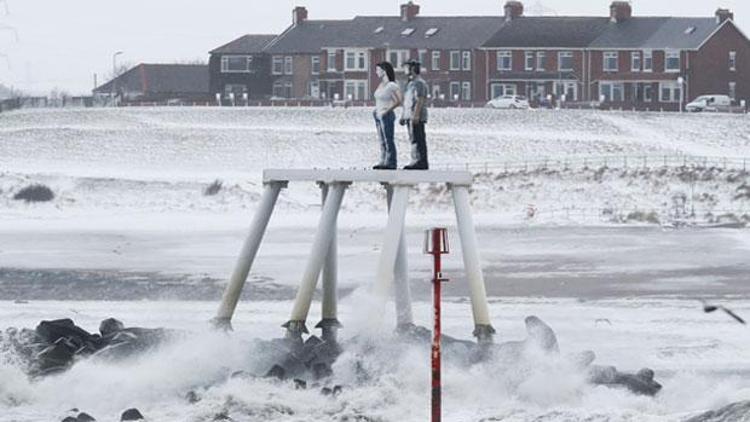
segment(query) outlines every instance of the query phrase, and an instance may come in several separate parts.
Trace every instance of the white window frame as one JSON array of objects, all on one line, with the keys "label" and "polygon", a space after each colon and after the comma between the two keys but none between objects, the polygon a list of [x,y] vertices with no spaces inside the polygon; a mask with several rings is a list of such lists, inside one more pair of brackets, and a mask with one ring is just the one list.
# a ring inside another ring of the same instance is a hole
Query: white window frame
[{"label": "white window frame", "polygon": [[349,99],[349,95],[352,95],[352,100],[360,101],[369,100],[368,88],[368,84],[366,80],[354,79],[344,80],[344,99]]},{"label": "white window frame", "polygon": [[[320,74],[321,66],[321,60],[320,56],[314,55],[312,56],[311,57],[311,74],[314,75],[318,75]],[[317,72],[316,69],[316,63],[317,65]]]},{"label": "white window frame", "polygon": [[729,88],[728,91],[728,96],[729,96],[731,100],[736,101],[737,97],[737,91],[736,89],[737,83],[733,81],[728,83]]},{"label": "white window frame", "polygon": [[317,80],[311,80],[309,83],[309,96],[313,98],[320,98],[320,82]]},{"label": "white window frame", "polygon": [[[680,96],[681,86],[675,81],[664,81],[659,83],[659,101],[663,103],[679,103],[681,99]],[[664,93],[665,88],[670,90],[669,98],[665,98]]]},{"label": "white window frame", "polygon": [[327,55],[327,71],[330,72],[336,72],[338,71],[337,64],[337,51],[335,50],[328,50]]},{"label": "white window frame", "polygon": [[[345,49],[344,52],[344,71],[366,71],[368,68],[368,59],[366,50],[356,49]],[[352,66],[350,63],[350,57],[352,60]]]},{"label": "white window frame", "polygon": [[642,56],[640,52],[632,52],[631,55],[631,72],[641,72],[642,64]]},{"label": "white window frame", "polygon": [[461,99],[464,101],[471,101],[472,97],[471,86],[471,82],[465,81],[461,83]]},{"label": "white window frame", "polygon": [[[613,51],[607,51],[603,53],[603,59],[602,63],[604,72],[615,72],[619,71],[619,52]],[[611,61],[614,60],[614,67],[611,66]]]},{"label": "white window frame", "polygon": [[[625,84],[622,82],[599,82],[599,94],[600,98],[604,95],[605,87],[607,87],[609,91],[609,98],[604,100],[604,102],[624,102],[625,98]],[[619,88],[620,98],[618,99],[615,98],[615,88]]]},{"label": "white window frame", "polygon": [[439,51],[433,51],[432,54],[432,63],[431,63],[433,72],[434,71],[438,71],[440,70],[440,66],[441,52]]},{"label": "white window frame", "polygon": [[653,102],[653,87],[651,83],[644,83],[643,86],[643,101],[649,103]]},{"label": "white window frame", "polygon": [[421,64],[421,68],[420,69],[421,73],[425,73],[428,71],[427,60],[427,50],[423,49],[419,49],[421,50],[418,50],[418,60]]},{"label": "white window frame", "polygon": [[[572,51],[560,51],[562,52],[558,52],[558,71],[573,71],[574,69],[574,55]],[[563,57],[567,58],[571,58],[570,59],[571,66],[568,68],[563,68]]]},{"label": "white window frame", "polygon": [[284,74],[287,75],[292,75],[293,73],[294,66],[293,65],[293,56],[285,56],[284,59]]},{"label": "white window frame", "polygon": [[450,96],[449,100],[453,101],[456,100],[456,95],[458,95],[458,99],[460,99],[461,91],[461,82],[457,82],[453,81],[455,82],[450,82],[449,89],[449,96]]},{"label": "white window frame", "polygon": [[[393,66],[397,70],[403,67],[405,63],[409,60],[410,51],[401,49],[395,49],[393,50],[388,50],[386,53],[386,58]],[[394,61],[391,56],[395,54],[397,59]]]},{"label": "white window frame", "polygon": [[449,69],[452,71],[457,71],[461,69],[461,52],[457,50],[453,50],[451,51],[450,52],[450,58]]},{"label": "white window frame", "polygon": [[471,64],[472,56],[471,51],[463,51],[462,53],[461,64],[462,70],[466,71],[470,71],[472,67]]},{"label": "white window frame", "polygon": [[730,51],[729,54],[729,70],[733,72],[736,72],[737,68],[736,63],[737,65],[737,52],[735,51]]},{"label": "white window frame", "polygon": [[533,71],[535,70],[536,60],[536,56],[534,52],[532,51],[526,51],[525,54],[525,70],[528,71]]},{"label": "white window frame", "polygon": [[[567,81],[559,82],[560,81],[554,83],[554,91],[558,98],[561,98],[562,95],[566,95],[566,102],[571,101],[577,101],[578,97],[578,83],[574,82]],[[574,96],[570,97],[567,95],[571,89]]]},{"label": "white window frame", "polygon": [[[513,60],[512,51],[508,50],[502,50],[497,52],[497,62],[496,67],[498,71],[503,72],[512,71],[513,67]],[[505,59],[507,59],[507,65],[506,67]]]},{"label": "white window frame", "polygon": [[650,50],[644,50],[643,53],[642,60],[643,72],[647,72],[648,73],[653,72],[653,52]]},{"label": "white window frame", "polygon": [[[681,54],[680,50],[665,50],[664,55],[664,73],[679,73],[681,70]],[[678,66],[676,68],[672,68],[668,67],[669,62],[671,57],[673,60],[676,56]]]},{"label": "white window frame", "polygon": [[499,97],[505,96],[516,95],[517,93],[517,84],[501,83],[493,83],[490,85],[490,89],[491,101]]},{"label": "white window frame", "polygon": [[275,75],[282,75],[284,72],[284,57],[282,56],[273,56],[272,59],[272,74]]},{"label": "white window frame", "polygon": [[542,72],[546,70],[546,66],[547,56],[546,52],[542,51],[538,51],[536,55],[536,70]]},{"label": "white window frame", "polygon": [[[253,56],[247,55],[226,55],[221,57],[221,73],[251,73],[251,69],[253,58]],[[243,57],[246,61],[245,69],[241,70],[233,70],[229,69],[229,61],[232,59],[242,59]]]}]

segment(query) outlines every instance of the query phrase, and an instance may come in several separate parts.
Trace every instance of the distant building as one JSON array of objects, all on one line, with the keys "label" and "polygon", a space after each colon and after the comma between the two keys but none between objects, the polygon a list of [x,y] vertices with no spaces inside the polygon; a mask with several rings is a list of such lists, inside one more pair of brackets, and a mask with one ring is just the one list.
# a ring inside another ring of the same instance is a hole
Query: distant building
[{"label": "distant building", "polygon": [[210,52],[209,70],[210,74],[210,92],[214,95],[219,94],[226,102],[233,98],[237,102],[243,101],[246,94],[248,99],[262,99],[270,96],[272,83],[270,58],[264,49],[277,37],[274,35],[245,35],[233,41]]},{"label": "distant building", "polygon": [[119,102],[126,103],[131,102],[208,101],[212,98],[209,92],[209,77],[207,65],[180,64],[139,64],[116,78],[94,89],[94,96],[101,96],[116,95]]},{"label": "distant building", "polygon": [[[218,69],[216,62],[227,54],[260,55],[259,61],[269,60],[264,79],[259,72],[252,75],[256,87],[250,94],[265,92],[276,98],[329,100],[334,98],[369,101],[378,82],[372,69],[379,61],[388,60],[398,67],[410,58],[420,60],[426,81],[430,84],[432,101],[447,103],[482,103],[501,95],[527,95],[534,103],[551,99],[572,106],[592,106],[674,110],[702,94],[726,94],[736,100],[750,100],[750,41],[734,23],[732,12],[719,8],[713,17],[698,18],[633,16],[632,4],[622,1],[611,2],[608,15],[600,17],[526,16],[521,1],[508,1],[498,16],[456,16],[434,17],[420,15],[420,6],[411,2],[401,5],[398,16],[359,16],[346,20],[311,20],[305,7],[295,7],[291,26],[267,43],[265,38],[250,43],[253,48],[212,51],[212,69]],[[235,89],[227,74],[212,71],[212,91],[229,92]],[[237,65],[250,74],[250,66]],[[241,45],[244,37],[233,42]]]}]

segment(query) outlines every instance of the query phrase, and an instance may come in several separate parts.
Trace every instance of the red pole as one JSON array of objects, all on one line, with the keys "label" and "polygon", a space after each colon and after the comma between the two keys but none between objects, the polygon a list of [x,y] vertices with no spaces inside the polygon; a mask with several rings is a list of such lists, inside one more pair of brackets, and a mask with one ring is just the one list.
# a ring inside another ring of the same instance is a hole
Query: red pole
[{"label": "red pole", "polygon": [[441,422],[441,285],[442,281],[441,268],[441,240],[443,233],[438,229],[432,231],[432,253],[434,258],[433,279],[434,294],[433,298],[434,314],[434,325],[432,347],[432,357],[431,361],[432,369],[432,422]]}]

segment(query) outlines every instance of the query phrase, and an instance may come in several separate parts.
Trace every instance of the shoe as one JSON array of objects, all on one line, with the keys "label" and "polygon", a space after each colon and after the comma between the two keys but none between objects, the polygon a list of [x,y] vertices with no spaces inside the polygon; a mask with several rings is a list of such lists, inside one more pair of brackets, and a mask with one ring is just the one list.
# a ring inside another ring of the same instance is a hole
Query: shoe
[{"label": "shoe", "polygon": [[410,164],[403,167],[404,170],[428,170],[428,166],[426,164],[412,163],[414,164]]},{"label": "shoe", "polygon": [[374,170],[382,170],[386,167],[382,164],[378,164],[374,166],[371,168]]}]

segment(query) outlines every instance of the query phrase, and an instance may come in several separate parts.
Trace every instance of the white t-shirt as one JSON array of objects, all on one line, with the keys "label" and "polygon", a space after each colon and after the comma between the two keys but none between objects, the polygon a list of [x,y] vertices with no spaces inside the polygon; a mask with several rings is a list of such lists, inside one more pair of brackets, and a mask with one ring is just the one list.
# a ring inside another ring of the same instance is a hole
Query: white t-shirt
[{"label": "white t-shirt", "polygon": [[374,94],[376,111],[380,114],[384,113],[390,109],[395,105],[394,94],[400,91],[399,85],[395,82],[390,81],[385,84],[381,83]]}]

